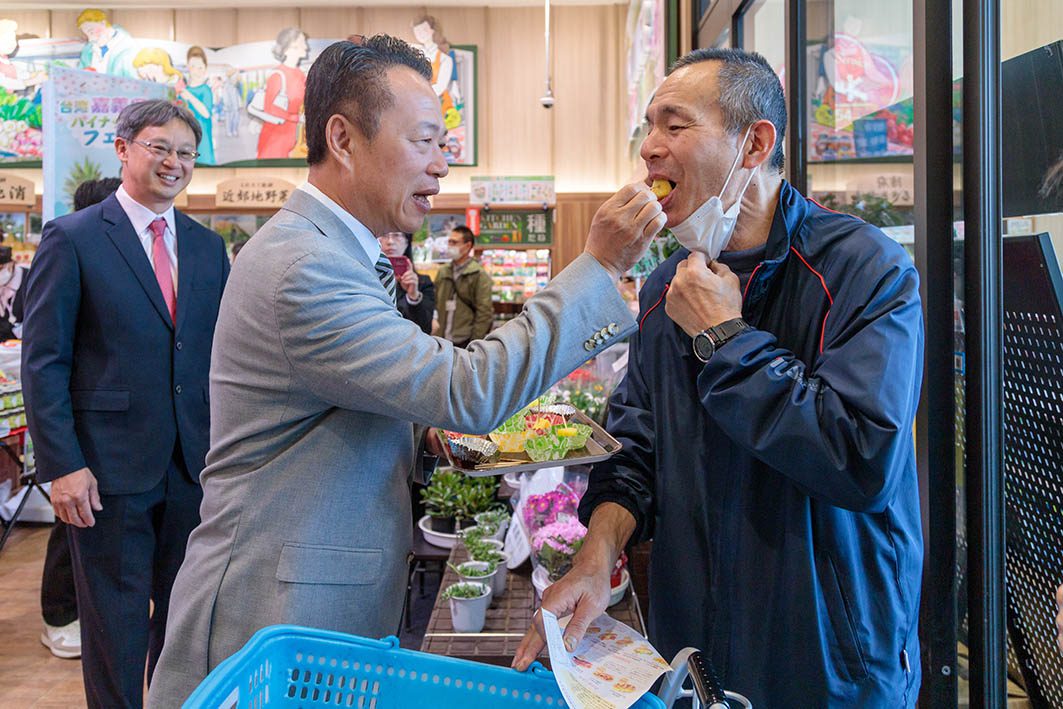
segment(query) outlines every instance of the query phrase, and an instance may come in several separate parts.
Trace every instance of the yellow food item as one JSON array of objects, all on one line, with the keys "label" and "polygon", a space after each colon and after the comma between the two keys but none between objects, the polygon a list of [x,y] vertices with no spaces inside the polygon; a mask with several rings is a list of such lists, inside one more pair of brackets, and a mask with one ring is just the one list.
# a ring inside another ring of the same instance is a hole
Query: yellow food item
[{"label": "yellow food item", "polygon": [[662,199],[672,192],[672,187],[669,181],[661,179],[655,179],[651,186],[651,191],[656,195],[658,199]]},{"label": "yellow food item", "polygon": [[577,428],[571,427],[560,427],[555,430],[556,434],[561,437],[571,437],[575,436],[578,432]]}]

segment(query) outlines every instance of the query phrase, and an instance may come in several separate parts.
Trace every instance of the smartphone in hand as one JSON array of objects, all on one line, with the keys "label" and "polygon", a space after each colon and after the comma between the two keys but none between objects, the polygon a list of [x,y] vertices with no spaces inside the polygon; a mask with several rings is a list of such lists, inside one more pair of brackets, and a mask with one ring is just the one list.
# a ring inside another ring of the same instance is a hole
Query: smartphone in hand
[{"label": "smartphone in hand", "polygon": [[407,271],[412,270],[412,264],[406,256],[389,257],[388,258],[392,265],[396,281],[400,280]]}]

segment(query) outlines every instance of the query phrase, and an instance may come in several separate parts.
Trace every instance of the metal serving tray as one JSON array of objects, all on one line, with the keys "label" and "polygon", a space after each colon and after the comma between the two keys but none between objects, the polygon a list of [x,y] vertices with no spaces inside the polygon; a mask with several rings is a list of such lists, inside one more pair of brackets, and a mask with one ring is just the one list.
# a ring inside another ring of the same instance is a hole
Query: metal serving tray
[{"label": "metal serving tray", "polygon": [[585,465],[606,460],[614,455],[622,449],[622,444],[614,438],[602,427],[579,410],[570,421],[591,426],[592,433],[584,448],[571,451],[564,459],[538,462],[533,461],[524,453],[502,453],[499,462],[478,465],[473,468],[466,468],[459,465],[453,457],[443,431],[438,432],[446,452],[448,464],[455,469],[471,477],[484,477],[504,474],[510,472],[518,473],[537,470],[542,468],[575,465]]}]

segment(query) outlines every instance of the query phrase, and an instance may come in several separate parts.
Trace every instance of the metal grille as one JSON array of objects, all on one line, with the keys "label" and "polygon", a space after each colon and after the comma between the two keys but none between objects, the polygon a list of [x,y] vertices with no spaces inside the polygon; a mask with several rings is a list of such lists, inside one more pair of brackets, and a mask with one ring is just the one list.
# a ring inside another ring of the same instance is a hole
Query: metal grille
[{"label": "metal grille", "polygon": [[1004,390],[1007,618],[1010,661],[1017,663],[1034,706],[1063,707],[1063,658],[1055,644],[1055,587],[1063,581],[1063,306],[1059,268],[1048,235],[1004,239]]}]

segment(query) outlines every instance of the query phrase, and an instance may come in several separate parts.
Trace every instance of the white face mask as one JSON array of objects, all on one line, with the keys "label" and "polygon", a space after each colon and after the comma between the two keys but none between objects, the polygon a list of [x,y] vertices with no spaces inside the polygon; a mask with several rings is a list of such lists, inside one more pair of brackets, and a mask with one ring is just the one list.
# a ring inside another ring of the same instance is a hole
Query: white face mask
[{"label": "white face mask", "polygon": [[461,247],[457,246],[448,246],[446,252],[447,258],[451,260],[458,260],[461,256]]},{"label": "white face mask", "polygon": [[728,244],[732,235],[740,212],[742,199],[756,171],[755,166],[733,205],[725,212],[721,199],[742,156],[742,151],[752,125],[747,130],[739,146],[737,155],[728,173],[719,195],[711,197],[698,208],[685,221],[670,228],[680,244],[689,250],[703,253],[710,260],[715,260]]}]

